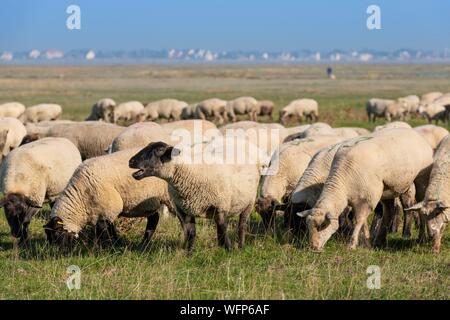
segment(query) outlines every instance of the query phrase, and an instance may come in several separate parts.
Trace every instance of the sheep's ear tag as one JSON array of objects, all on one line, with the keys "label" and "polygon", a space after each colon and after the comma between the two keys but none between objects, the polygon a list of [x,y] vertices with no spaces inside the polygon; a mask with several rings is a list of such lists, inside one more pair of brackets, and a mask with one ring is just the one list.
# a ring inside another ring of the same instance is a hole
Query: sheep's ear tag
[{"label": "sheep's ear tag", "polygon": [[64,225],[65,224],[61,221],[57,221],[56,223],[60,225]]}]

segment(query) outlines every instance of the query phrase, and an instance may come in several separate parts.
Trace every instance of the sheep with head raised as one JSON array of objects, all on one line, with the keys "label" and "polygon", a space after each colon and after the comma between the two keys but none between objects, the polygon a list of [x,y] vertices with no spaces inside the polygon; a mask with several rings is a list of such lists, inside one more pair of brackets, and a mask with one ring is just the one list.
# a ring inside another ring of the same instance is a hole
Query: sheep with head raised
[{"label": "sheep with head raised", "polygon": [[24,124],[29,122],[36,123],[42,121],[46,121],[55,120],[59,119],[62,113],[62,109],[60,105],[56,104],[51,104],[43,103],[45,104],[40,104],[32,106],[26,108],[24,112],[19,118]]},{"label": "sheep with head raised", "polygon": [[23,140],[27,133],[27,132],[23,124],[18,119],[10,117],[5,118],[0,118],[0,163],[5,156],[12,150],[20,146]]},{"label": "sheep with head raised", "polygon": [[31,219],[39,210],[45,202],[53,203],[64,188],[75,170],[81,163],[81,157],[79,151],[69,140],[62,138],[46,138],[25,145],[12,151],[4,160],[0,169],[0,181],[1,191],[4,196],[0,203],[3,208],[13,236],[19,238],[23,243],[28,237],[28,229]]},{"label": "sheep with head raised", "polygon": [[196,151],[189,148],[180,150],[162,142],[151,143],[131,158],[129,162],[130,168],[137,169],[133,174],[134,178],[140,180],[146,177],[160,177],[169,183],[169,190],[177,211],[184,223],[184,231],[188,250],[192,251],[195,238],[195,217],[201,217],[214,218],[217,228],[218,244],[229,250],[231,245],[227,232],[227,221],[229,216],[240,215],[239,228],[239,248],[244,245],[247,222],[255,200],[260,173],[258,162],[248,161],[258,149],[247,141],[242,141],[246,149],[240,149],[238,139],[225,139],[215,139]]},{"label": "sheep with head raised", "polygon": [[0,118],[9,117],[18,118],[23,114],[25,110],[25,106],[21,103],[17,102],[9,102],[1,104],[0,105]]},{"label": "sheep with head raised", "polygon": [[154,178],[138,181],[132,177],[133,170],[128,167],[128,160],[140,149],[128,149],[111,154],[86,160],[77,168],[52,209],[50,220],[44,227],[50,243],[67,244],[78,237],[79,232],[87,225],[95,225],[101,238],[110,237],[116,238],[115,228],[112,223],[120,216],[129,218],[138,217],[147,217],[148,223],[143,241],[149,241],[154,233],[159,219],[158,211],[164,204],[173,212],[166,182],[158,178]]},{"label": "sheep with head raised", "polygon": [[[313,250],[321,251],[328,240],[338,229],[338,218],[347,206],[351,207],[356,219],[356,222],[349,246],[352,250],[357,247],[360,232],[364,225],[363,234],[367,244],[370,240],[370,234],[367,225],[367,218],[380,200],[393,205],[395,198],[407,193],[413,184],[418,191],[428,179],[433,159],[433,150],[423,137],[412,129],[388,129],[374,133],[370,136],[352,143],[342,144],[334,157],[329,175],[326,180],[322,191],[313,209],[297,213],[302,217],[307,217],[307,222],[310,235],[310,244]],[[383,214],[381,226],[377,233],[374,245],[380,245],[385,243],[391,217],[392,210],[388,210]],[[420,234],[424,235],[423,227]]]}]

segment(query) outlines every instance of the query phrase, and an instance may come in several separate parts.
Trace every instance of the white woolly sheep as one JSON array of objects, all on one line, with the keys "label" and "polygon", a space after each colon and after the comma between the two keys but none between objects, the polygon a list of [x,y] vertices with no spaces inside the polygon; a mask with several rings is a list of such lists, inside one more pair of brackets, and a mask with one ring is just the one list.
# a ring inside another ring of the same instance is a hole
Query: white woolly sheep
[{"label": "white woolly sheep", "polygon": [[338,136],[331,135],[329,136],[319,136],[303,139],[299,139],[284,143],[279,148],[273,155],[268,169],[269,175],[262,177],[260,185],[260,195],[257,204],[257,211],[261,216],[266,227],[271,229],[273,225],[273,215],[276,208],[289,212],[286,207],[290,195],[315,153],[324,147],[332,145],[344,140],[344,139]]},{"label": "white woolly sheep", "polygon": [[116,124],[120,121],[129,122],[133,122],[137,121],[138,117],[142,112],[144,109],[144,107],[142,103],[138,101],[130,101],[122,103],[121,103],[114,108],[114,123],[117,123]]},{"label": "white woolly sheep", "polygon": [[[313,250],[321,251],[327,241],[338,228],[338,218],[347,206],[351,206],[355,216],[356,222],[349,246],[350,250],[356,248],[361,229],[364,225],[363,234],[367,245],[370,241],[370,235],[366,219],[381,199],[386,204],[394,205],[395,198],[409,191],[412,185],[415,185],[417,190],[427,181],[433,160],[433,150],[421,135],[411,129],[390,129],[377,132],[368,137],[362,137],[354,143],[343,144],[335,155],[329,175],[324,185],[322,192],[313,209],[298,214],[303,217],[307,217],[307,222],[310,235],[310,245]],[[386,237],[392,217],[393,210],[386,210],[383,214],[381,226],[377,233],[374,245],[380,245],[386,243]],[[424,230],[421,225],[421,235],[424,235]]]},{"label": "white woolly sheep", "polygon": [[61,137],[66,138],[72,142],[79,150],[83,160],[99,156],[104,155],[107,151],[114,138],[120,134],[126,128],[117,125],[103,122],[93,121],[86,121],[84,122],[77,122],[44,127],[39,128],[39,132],[34,134],[28,135],[24,138],[24,142],[33,141],[45,137]]},{"label": "white woolly sheep", "polygon": [[377,117],[385,117],[385,115],[386,109],[389,104],[394,102],[394,100],[371,98],[366,104],[366,110],[369,122],[375,122]]},{"label": "white woolly sheep", "polygon": [[294,119],[301,122],[305,119],[311,122],[317,121],[319,114],[319,107],[317,101],[310,99],[299,99],[293,101],[283,108],[280,112],[279,118],[282,124],[286,124],[289,120]]},{"label": "white woolly sheep", "polygon": [[115,122],[114,121],[114,110],[116,106],[116,102],[112,99],[108,98],[103,98],[105,99],[101,99],[94,104],[91,109],[91,113],[86,119],[86,121],[94,121],[99,120],[111,123]]},{"label": "white woolly sheep", "polygon": [[259,112],[258,116],[262,116],[260,117],[266,116],[271,120],[273,121],[273,111],[275,107],[274,103],[272,101],[268,100],[259,100],[258,103],[257,110],[259,110]]},{"label": "white woolly sheep", "polygon": [[133,169],[128,168],[128,160],[140,149],[129,149],[84,161],[76,170],[64,190],[59,197],[52,209],[50,220],[45,227],[49,243],[69,244],[86,225],[96,225],[97,237],[104,239],[117,237],[113,223],[118,217],[147,217],[148,222],[143,241],[150,241],[159,220],[159,210],[164,204],[174,213],[168,191],[168,184],[163,180],[155,177],[140,181],[132,178]]},{"label": "white woolly sheep", "polygon": [[23,114],[18,118],[24,123],[30,122],[35,123],[42,121],[58,120],[62,113],[62,109],[60,105],[56,104],[39,104],[26,108]]},{"label": "white woolly sheep", "polygon": [[[218,244],[229,250],[231,245],[227,232],[227,217],[240,214],[239,229],[239,248],[244,245],[247,222],[255,201],[259,176],[259,170],[258,165],[247,161],[239,162],[234,157],[231,162],[218,163],[212,159],[219,153],[218,161],[224,161],[223,147],[227,150],[229,142],[234,144],[235,140],[222,139],[215,139],[202,150],[199,155],[206,156],[203,161],[192,163],[192,157],[191,150],[187,150],[187,157],[183,155],[185,151],[181,151],[162,142],[152,143],[131,158],[129,162],[130,168],[139,169],[132,176],[139,180],[149,176],[159,177],[167,181],[170,185],[169,190],[177,211],[184,223],[184,229],[188,252],[193,249],[195,237],[195,217],[213,217],[217,226]],[[251,150],[246,150],[242,155],[251,156]]]},{"label": "white woolly sheep", "polygon": [[408,123],[400,121],[393,121],[395,122],[391,122],[384,125],[376,126],[374,130],[374,132],[375,132],[387,129],[399,128],[410,129],[412,128]]},{"label": "white woolly sheep", "polygon": [[258,102],[255,98],[251,97],[240,97],[233,100],[228,101],[226,107],[229,117],[232,122],[236,122],[236,115],[249,115],[249,121],[257,121],[257,117],[260,111]]},{"label": "white woolly sheep", "polygon": [[204,120],[215,120],[218,124],[222,124],[228,121],[227,108],[226,110],[227,101],[215,98],[211,98],[213,99],[208,99],[198,103],[195,111],[196,118]]},{"label": "white woolly sheep", "polygon": [[188,107],[188,103],[174,99],[163,99],[161,100],[155,101],[148,104],[145,107],[140,113],[138,117],[138,121],[153,121],[159,119],[166,119],[169,121],[176,121],[180,120],[184,108]]},{"label": "white woolly sheep", "polygon": [[421,134],[434,150],[436,150],[441,141],[449,134],[449,131],[444,128],[438,126],[432,125],[422,125],[424,126],[419,126],[414,128],[415,131]]},{"label": "white woolly sheep", "polygon": [[423,117],[427,119],[430,124],[434,120],[437,125],[439,121],[445,122],[447,120],[445,119],[446,113],[446,109],[442,104],[438,103],[432,103],[427,105],[419,107],[419,112]]},{"label": "white woolly sheep", "polygon": [[46,138],[23,146],[12,151],[4,160],[0,169],[0,188],[5,197],[0,202],[3,208],[13,236],[24,242],[28,239],[28,227],[32,218],[47,200],[52,204],[66,185],[76,168],[81,162],[81,157],[79,151],[69,140],[62,138]]},{"label": "white woolly sheep", "polygon": [[418,96],[414,95],[410,95],[396,99],[400,102],[405,104],[404,105],[404,106],[408,115],[415,115],[418,113],[418,109],[420,105],[420,99]]},{"label": "white woolly sheep", "polygon": [[428,186],[423,201],[406,210],[409,211],[416,211],[427,217],[428,229],[433,240],[433,252],[439,253],[442,239],[446,225],[450,222],[450,140],[450,136],[447,136],[440,144],[434,157],[434,161]]},{"label": "white woolly sheep", "polygon": [[6,103],[0,104],[0,118],[9,117],[18,118],[23,114],[25,110],[25,106],[22,104],[18,102],[10,102]]},{"label": "white woolly sheep", "polygon": [[27,132],[23,124],[18,119],[10,117],[5,118],[0,118],[0,163],[4,157],[12,150],[19,147],[27,133]]}]

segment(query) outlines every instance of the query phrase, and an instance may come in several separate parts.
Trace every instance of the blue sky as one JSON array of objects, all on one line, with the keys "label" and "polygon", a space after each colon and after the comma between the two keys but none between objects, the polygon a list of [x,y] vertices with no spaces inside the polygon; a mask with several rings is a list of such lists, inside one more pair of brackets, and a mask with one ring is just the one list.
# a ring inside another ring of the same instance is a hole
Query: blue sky
[{"label": "blue sky", "polygon": [[[340,49],[351,50],[365,48],[383,50],[391,50],[400,48],[423,49],[439,49],[450,48],[450,0],[312,0],[308,1],[296,0],[121,0],[1,0],[0,5],[0,50],[19,50],[55,48],[64,50],[75,49],[92,49],[99,50],[126,49],[202,48],[216,50],[299,50],[303,49],[324,50]],[[370,31],[366,28],[366,9],[371,3],[381,6],[382,30]],[[81,7],[81,30],[67,30],[66,25],[66,7],[72,3]]]}]

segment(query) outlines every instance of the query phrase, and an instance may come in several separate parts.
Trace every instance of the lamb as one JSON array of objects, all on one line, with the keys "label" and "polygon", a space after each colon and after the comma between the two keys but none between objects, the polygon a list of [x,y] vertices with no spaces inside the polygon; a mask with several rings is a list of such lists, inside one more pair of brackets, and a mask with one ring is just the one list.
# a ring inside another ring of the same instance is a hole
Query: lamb
[{"label": "lamb", "polygon": [[[420,134],[410,129],[390,129],[377,132],[366,138],[353,143],[343,144],[335,155],[329,175],[326,180],[322,192],[313,209],[311,209],[297,214],[302,217],[307,217],[307,222],[310,235],[310,245],[313,250],[321,251],[327,241],[338,228],[338,218],[347,206],[351,207],[356,218],[356,222],[349,246],[350,250],[356,248],[361,229],[364,225],[363,234],[366,242],[369,246],[370,236],[366,219],[381,199],[386,206],[394,207],[395,198],[407,193],[414,184],[418,191],[428,178],[433,160],[433,150]],[[387,210],[383,214],[381,227],[378,231],[374,244],[378,246],[386,242],[386,237],[392,217],[393,210]],[[423,227],[420,235],[424,235]]]},{"label": "lamb", "polygon": [[414,130],[422,135],[425,139],[429,143],[433,150],[436,150],[441,141],[449,134],[449,131],[444,128],[438,126],[432,125],[422,125],[424,126],[419,126],[414,128]]},{"label": "lamb", "polygon": [[260,185],[260,195],[257,202],[257,212],[261,215],[263,222],[267,229],[272,229],[273,225],[273,214],[276,209],[285,210],[289,212],[286,208],[286,203],[300,178],[304,172],[313,156],[322,148],[332,145],[344,140],[342,137],[332,135],[328,136],[320,136],[304,139],[295,140],[282,144],[277,151],[273,154],[268,171],[270,174],[262,177]]},{"label": "lamb", "polygon": [[39,104],[26,108],[23,114],[18,118],[23,122],[21,123],[26,123],[30,122],[35,123],[42,121],[56,120],[59,119],[62,113],[62,109],[60,105],[56,104]]},{"label": "lamb", "polygon": [[319,114],[318,108],[319,109],[317,101],[310,99],[299,99],[293,101],[288,105],[283,108],[280,112],[280,120],[282,124],[286,124],[290,119],[296,118],[301,123],[305,118],[311,122],[317,121]]},{"label": "lamb", "polygon": [[369,122],[375,122],[377,117],[384,117],[385,115],[386,109],[388,105],[394,102],[394,100],[383,99],[371,98],[366,104],[366,110]]},{"label": "lamb", "polygon": [[108,98],[105,98],[98,101],[92,106],[91,113],[86,119],[86,121],[104,121],[109,123],[113,123],[114,121],[114,110],[116,106],[116,102],[112,99]]},{"label": "lamb", "polygon": [[144,107],[142,103],[138,101],[129,101],[127,102],[121,103],[117,106],[114,109],[114,123],[116,124],[120,121],[128,122],[133,121],[137,121],[138,118],[144,109]]},{"label": "lamb", "polygon": [[213,99],[208,99],[201,102],[197,104],[195,112],[196,118],[204,120],[215,120],[218,124],[222,124],[228,121],[227,108],[226,110],[227,101],[215,98],[211,98]]},{"label": "lamb", "polygon": [[0,118],[9,117],[18,118],[23,114],[25,110],[25,106],[22,104],[18,102],[10,102],[6,103],[0,104]]},{"label": "lamb", "polygon": [[272,122],[273,120],[273,111],[275,107],[274,103],[272,101],[268,100],[259,100],[258,103],[257,110],[259,110],[259,112],[258,116],[262,116],[260,117],[267,116]]},{"label": "lamb", "polygon": [[166,119],[169,121],[177,121],[181,119],[182,113],[184,108],[188,107],[188,103],[174,99],[164,99],[156,101],[147,104],[139,114],[138,120],[142,122],[143,121],[153,121],[159,119]]},{"label": "lamb", "polygon": [[26,136],[27,132],[23,124],[18,119],[10,117],[5,118],[0,118],[0,163],[6,155],[12,150],[20,146],[24,137]]},{"label": "lamb", "polygon": [[79,232],[88,224],[96,226],[96,232],[101,240],[111,239],[116,240],[117,236],[113,223],[118,217],[147,217],[147,226],[144,236],[144,242],[150,241],[155,231],[159,218],[158,210],[165,204],[173,213],[172,204],[168,191],[168,184],[161,179],[153,177],[142,181],[138,181],[132,177],[133,170],[128,168],[128,160],[140,149],[129,149],[84,161],[76,170],[53,207],[51,213],[50,221],[44,226],[49,243],[69,244],[78,237]]},{"label": "lamb", "polygon": [[227,102],[226,108],[228,115],[233,123],[236,121],[236,115],[249,115],[249,119],[252,121],[257,121],[257,117],[260,111],[260,107],[257,100],[252,97],[241,97]]},{"label": "lamb", "polygon": [[119,135],[125,128],[118,125],[95,121],[88,121],[84,122],[77,122],[65,124],[61,124],[47,127],[42,127],[38,133],[25,137],[27,142],[36,140],[45,137],[61,137],[66,138],[72,142],[79,150],[83,160],[103,155],[107,152],[109,146],[115,137]]},{"label": "lamb", "polygon": [[410,211],[416,211],[427,217],[428,229],[433,240],[433,253],[439,253],[441,247],[441,243],[445,228],[450,220],[450,160],[450,136],[447,136],[440,144],[434,156],[434,161],[429,182],[423,201],[405,210]]},{"label": "lamb", "polygon": [[[157,142],[150,144],[130,159],[129,167],[139,170],[133,173],[133,177],[138,180],[151,176],[160,177],[170,184],[169,190],[177,211],[184,223],[184,230],[188,252],[192,251],[195,238],[195,217],[213,217],[217,226],[218,244],[228,250],[231,250],[231,243],[227,233],[227,217],[239,214],[239,248],[244,246],[247,222],[255,201],[259,176],[258,166],[248,161],[241,162],[237,161],[220,163],[224,158],[218,158],[219,162],[213,161],[205,161],[198,163],[192,163],[189,150],[187,150],[188,157],[183,156],[184,152],[162,142]],[[206,146],[204,155],[206,160],[217,152],[222,153],[223,147],[228,147],[228,143],[235,143],[226,139],[219,142],[215,140]],[[244,153],[246,157],[251,156],[250,151]]]},{"label": "lamb", "polygon": [[4,159],[0,169],[0,188],[5,197],[0,202],[0,206],[4,208],[5,214],[11,229],[11,233],[14,237],[19,238],[21,243],[25,242],[29,237],[28,230],[29,224],[33,216],[41,209],[44,202],[53,203],[64,188],[75,170],[81,163],[81,157],[79,151],[69,140],[62,138],[47,138],[30,143],[14,150]]}]

